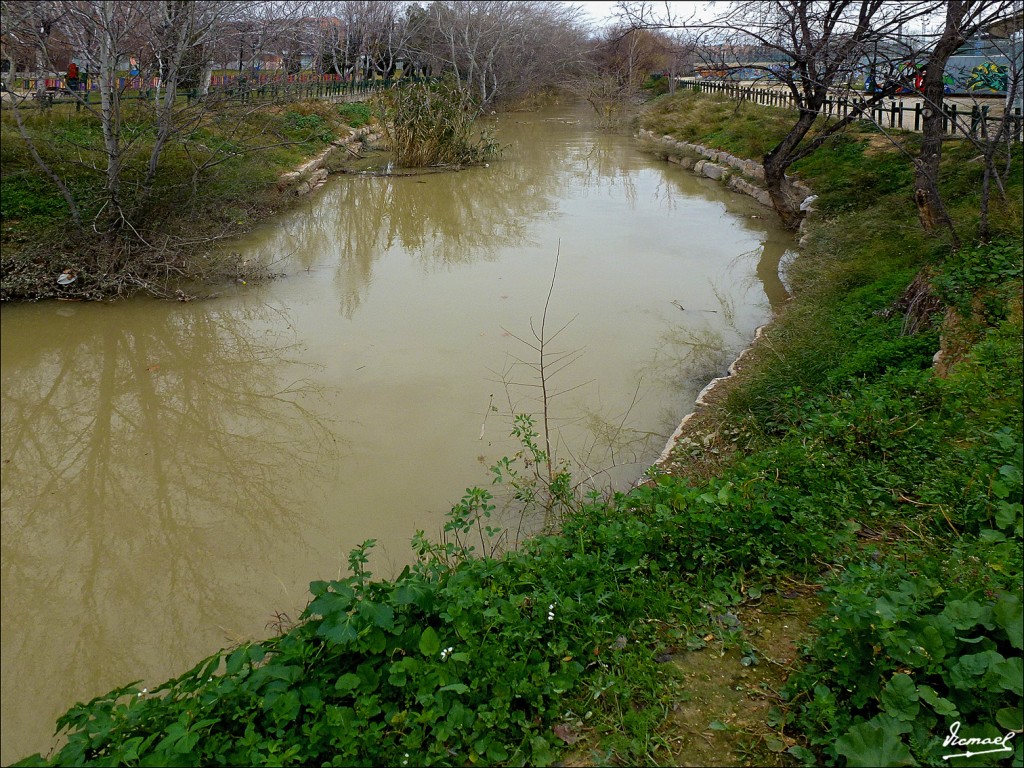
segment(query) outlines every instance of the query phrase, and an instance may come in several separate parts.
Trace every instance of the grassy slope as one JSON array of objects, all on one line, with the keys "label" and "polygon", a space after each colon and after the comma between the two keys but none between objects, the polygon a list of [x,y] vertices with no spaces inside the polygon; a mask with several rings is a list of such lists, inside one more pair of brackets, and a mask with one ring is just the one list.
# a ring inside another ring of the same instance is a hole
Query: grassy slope
[{"label": "grassy slope", "polygon": [[[459,544],[475,540],[493,502],[486,491],[472,491],[452,512],[445,546],[416,541],[420,563],[393,581],[374,581],[360,549],[353,552],[349,579],[314,583],[304,621],[278,638],[218,655],[145,697],[129,687],[72,710],[61,722],[71,730],[68,744],[51,762],[289,764],[550,764],[566,744],[582,738],[609,763],[672,762],[659,729],[672,705],[686,695],[659,655],[701,646],[709,633],[728,638],[730,613],[775,591],[781,579],[825,583],[826,617],[771,719],[795,761],[859,764],[941,763],[941,739],[956,718],[979,734],[1012,727],[1020,707],[1021,630],[1021,187],[1019,170],[998,213],[999,241],[951,257],[940,239],[925,238],[916,227],[905,160],[867,133],[840,138],[798,169],[821,195],[813,243],[791,271],[795,297],[720,410],[736,451],[710,479],[661,476],[653,484],[612,500],[590,500],[565,517],[561,531],[499,558],[477,557]],[[780,129],[777,116],[689,95],[659,102],[646,119],[655,130],[752,156]],[[930,368],[945,314],[933,314],[915,335],[903,335],[907,285],[925,269],[943,305],[959,307],[959,320],[945,322],[945,341],[961,352],[951,374],[941,379]],[[967,242],[979,171],[966,148],[948,145],[946,188]],[[511,461],[525,487],[537,459]]]},{"label": "grassy slope", "polygon": [[[154,136],[151,113],[137,103],[125,103],[122,129],[126,148],[122,188],[124,204],[135,231],[124,230],[109,236],[99,234],[104,228],[103,188],[106,163],[99,120],[66,104],[49,110],[23,110],[23,120],[39,153],[70,189],[85,224],[83,231],[75,230],[67,204],[54,183],[39,169],[20,134],[10,110],[2,112],[0,200],[0,300],[55,297],[105,298],[129,292],[146,283],[158,288],[180,277],[202,278],[212,262],[194,258],[222,238],[243,232],[257,219],[289,202],[278,186],[279,175],[321,150],[346,130],[346,124],[358,124],[366,119],[362,105],[329,105],[318,101],[256,109],[228,103],[200,112],[195,107],[188,127],[164,150],[152,189],[145,193],[141,188]],[[65,269],[72,269],[79,278],[68,288],[58,288],[54,278]],[[232,273],[239,265],[215,262],[222,272]],[[213,281],[224,275],[207,274]]]}]

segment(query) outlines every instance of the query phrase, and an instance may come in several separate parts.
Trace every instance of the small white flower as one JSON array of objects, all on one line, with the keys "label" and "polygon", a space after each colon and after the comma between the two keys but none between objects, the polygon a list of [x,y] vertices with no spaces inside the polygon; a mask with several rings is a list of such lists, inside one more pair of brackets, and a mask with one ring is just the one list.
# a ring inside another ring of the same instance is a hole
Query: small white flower
[{"label": "small white flower", "polygon": [[553,621],[555,617],[554,609],[556,605],[553,603],[549,605],[547,617],[547,621]]},{"label": "small white flower", "polygon": [[441,650],[440,659],[445,662],[446,660],[453,650],[453,647],[448,647]]}]

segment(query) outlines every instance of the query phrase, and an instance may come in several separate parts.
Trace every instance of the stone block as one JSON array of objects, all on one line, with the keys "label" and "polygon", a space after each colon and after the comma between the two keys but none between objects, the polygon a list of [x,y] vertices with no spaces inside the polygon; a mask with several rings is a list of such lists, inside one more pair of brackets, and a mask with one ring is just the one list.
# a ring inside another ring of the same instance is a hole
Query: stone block
[{"label": "stone block", "polygon": [[722,166],[718,165],[713,162],[707,161],[703,165],[700,172],[707,177],[716,180],[721,180],[726,173],[726,169]]}]

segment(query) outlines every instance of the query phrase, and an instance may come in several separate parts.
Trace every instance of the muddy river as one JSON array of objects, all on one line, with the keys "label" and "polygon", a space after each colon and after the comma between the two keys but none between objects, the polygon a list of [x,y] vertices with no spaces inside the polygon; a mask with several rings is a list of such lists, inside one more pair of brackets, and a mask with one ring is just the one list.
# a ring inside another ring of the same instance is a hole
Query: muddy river
[{"label": "muddy river", "polygon": [[545,354],[564,363],[550,378],[549,420],[556,453],[601,487],[624,487],[641,477],[707,380],[721,372],[786,295],[777,268],[792,242],[755,203],[641,152],[629,136],[601,132],[585,111],[565,106],[540,113],[500,115],[493,123],[505,153],[488,167],[419,176],[344,175],[230,247],[284,275],[266,284],[225,286],[215,299],[182,303],[139,299],[111,304],[57,302],[2,307],[2,764],[50,747],[53,721],[71,705],[131,681],[161,682],[223,646],[273,633],[273,623],[300,614],[310,580],[345,575],[347,552],[365,539],[376,539],[371,570],[385,577],[411,561],[410,539],[418,529],[437,538],[447,511],[468,486],[489,484],[488,465],[517,448],[508,438],[512,413],[538,412],[535,338],[547,305]]}]

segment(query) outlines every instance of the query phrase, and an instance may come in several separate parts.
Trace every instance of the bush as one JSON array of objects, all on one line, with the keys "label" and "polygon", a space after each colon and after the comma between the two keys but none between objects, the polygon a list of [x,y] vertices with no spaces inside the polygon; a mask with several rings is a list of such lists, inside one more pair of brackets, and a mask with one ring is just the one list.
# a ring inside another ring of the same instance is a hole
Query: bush
[{"label": "bush", "polygon": [[360,102],[338,104],[337,110],[338,114],[350,127],[357,128],[370,122],[372,115],[371,109],[367,104]]},{"label": "bush", "polygon": [[497,154],[499,146],[486,130],[474,136],[474,123],[480,109],[451,76],[436,82],[414,83],[391,89],[380,97],[381,118],[384,131],[398,164],[407,167],[419,167],[443,165],[463,165],[483,162]]}]

